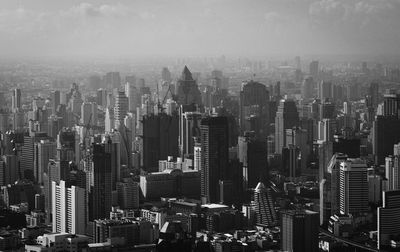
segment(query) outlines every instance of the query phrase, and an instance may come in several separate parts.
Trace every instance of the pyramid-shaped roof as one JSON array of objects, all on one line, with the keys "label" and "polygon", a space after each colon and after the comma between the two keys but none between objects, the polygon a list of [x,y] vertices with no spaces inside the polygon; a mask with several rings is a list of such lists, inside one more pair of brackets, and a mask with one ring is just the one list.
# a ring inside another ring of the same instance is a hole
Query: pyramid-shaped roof
[{"label": "pyramid-shaped roof", "polygon": [[257,192],[266,190],[266,189],[265,185],[261,182],[259,182],[256,187],[255,190],[256,192],[257,190]]},{"label": "pyramid-shaped roof", "polygon": [[186,65],[185,64],[184,70],[183,68],[181,79],[185,81],[193,81],[192,73],[190,71]]}]

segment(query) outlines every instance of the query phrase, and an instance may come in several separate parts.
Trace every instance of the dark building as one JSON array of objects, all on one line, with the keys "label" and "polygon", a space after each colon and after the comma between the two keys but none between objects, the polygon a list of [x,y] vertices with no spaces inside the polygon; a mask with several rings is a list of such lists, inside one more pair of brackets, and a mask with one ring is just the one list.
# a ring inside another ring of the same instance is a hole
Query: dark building
[{"label": "dark building", "polygon": [[297,211],[291,210],[282,212],[281,220],[281,236],[282,250],[286,251],[301,252],[307,251],[310,252],[318,252],[319,250],[318,240],[319,228],[319,222],[318,213],[306,210]]},{"label": "dark building", "polygon": [[201,144],[202,148],[201,159],[201,195],[205,198],[207,202],[218,202],[218,190],[219,180],[225,179],[227,171],[229,158],[228,151],[228,122],[226,117],[208,117],[202,119],[200,127],[201,133]]},{"label": "dark building", "polygon": [[377,116],[373,124],[372,132],[373,140],[373,153],[375,157],[375,163],[379,165],[384,164],[385,160],[385,157],[391,155],[393,151],[393,145],[398,143],[400,140],[400,121],[397,117],[393,117]]},{"label": "dark building", "polygon": [[259,181],[263,181],[267,178],[268,174],[268,164],[267,157],[268,153],[267,148],[267,141],[256,140],[254,132],[245,132],[243,136],[238,137],[238,156],[239,160],[242,164],[243,168],[244,189],[251,188],[255,188],[255,187]]},{"label": "dark building", "polygon": [[[239,104],[240,108],[239,113],[239,118],[240,128],[242,132],[245,131],[255,130],[256,136],[259,139],[264,139],[268,136],[269,130],[269,93],[265,85],[254,81],[250,81],[242,85],[242,89],[240,92],[240,99]],[[255,118],[259,119],[258,122],[259,126],[257,127],[253,126],[251,122],[247,123],[245,122],[252,119],[255,120]]]},{"label": "dark building", "polygon": [[152,114],[143,117],[143,165],[145,170],[149,172],[158,171],[158,160],[166,160],[170,156],[177,157],[179,154],[179,146],[178,142],[179,134],[179,115],[168,115],[164,113],[156,115]]},{"label": "dark building", "polygon": [[57,109],[60,104],[60,91],[56,90],[55,91],[51,91],[51,95],[50,99],[51,97],[52,107],[52,114],[55,115]]},{"label": "dark building", "polygon": [[182,73],[181,77],[178,81],[177,86],[177,100],[179,104],[184,105],[188,105],[193,103],[196,104],[201,104],[201,94],[198,88],[196,81],[193,79],[192,74],[187,67],[188,66],[185,66]]},{"label": "dark building", "polygon": [[256,215],[256,224],[264,227],[268,227],[275,226],[277,223],[277,219],[278,221],[277,215],[275,211],[273,199],[271,194],[270,189],[266,188],[264,184],[261,182],[259,182],[254,190],[254,207]]},{"label": "dark building", "polygon": [[291,100],[281,100],[279,104],[275,119],[275,153],[281,154],[284,146],[286,142],[286,129],[290,129],[299,125],[299,116],[295,102]]},{"label": "dark building", "polygon": [[104,144],[93,144],[93,169],[92,173],[93,179],[93,184],[91,187],[89,201],[89,220],[93,221],[94,219],[108,218],[112,203],[111,196],[112,187],[111,164],[111,155],[109,145],[102,143]]},{"label": "dark building", "polygon": [[355,158],[360,157],[360,142],[361,142],[359,138],[350,139],[342,138],[344,137],[335,136],[335,138],[333,142],[333,153],[341,153],[345,154],[350,158]]}]

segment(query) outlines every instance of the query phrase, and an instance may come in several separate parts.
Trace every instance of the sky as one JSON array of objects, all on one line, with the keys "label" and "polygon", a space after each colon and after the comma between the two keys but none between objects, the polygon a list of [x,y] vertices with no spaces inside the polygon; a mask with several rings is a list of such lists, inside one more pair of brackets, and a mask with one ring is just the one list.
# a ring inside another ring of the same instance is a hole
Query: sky
[{"label": "sky", "polygon": [[256,56],[284,54],[302,55],[309,54],[342,54],[383,55],[400,54],[400,0],[124,0],[119,1],[79,0],[0,0],[0,56],[30,57],[35,56],[76,57],[167,56],[211,56],[223,55]]}]

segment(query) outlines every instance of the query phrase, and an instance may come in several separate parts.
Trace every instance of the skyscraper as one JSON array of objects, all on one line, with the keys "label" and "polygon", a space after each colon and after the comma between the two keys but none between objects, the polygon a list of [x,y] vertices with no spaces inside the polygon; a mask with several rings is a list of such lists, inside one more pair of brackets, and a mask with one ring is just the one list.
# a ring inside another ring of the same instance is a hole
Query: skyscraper
[{"label": "skyscraper", "polygon": [[367,167],[366,163],[359,159],[348,159],[340,164],[340,193],[340,214],[355,214],[364,213],[368,212],[368,186]]},{"label": "skyscraper", "polygon": [[244,189],[251,188],[255,188],[260,180],[262,181],[267,177],[268,173],[267,166],[268,166],[267,157],[267,143],[265,139],[265,141],[259,140],[255,138],[254,132],[244,132],[244,136],[239,136],[238,141],[238,156],[239,160],[242,164],[243,168],[243,175]]},{"label": "skyscraper", "polygon": [[262,182],[259,182],[254,190],[254,200],[253,204],[256,215],[256,224],[265,227],[271,227],[276,225],[278,219],[275,211],[273,199],[270,190],[266,188]]},{"label": "skyscraper", "polygon": [[312,77],[308,77],[303,80],[301,92],[302,96],[303,99],[306,100],[313,98],[314,94],[314,81]]},{"label": "skyscraper", "polygon": [[282,250],[290,252],[319,252],[318,242],[319,226],[318,218],[318,214],[319,213],[307,210],[296,211],[292,210],[282,212],[281,223],[281,236]]},{"label": "skyscraper", "polygon": [[49,164],[49,159],[54,159],[56,156],[56,143],[48,140],[41,140],[40,142],[34,143],[34,175],[35,181],[36,181],[40,184],[44,183],[43,182],[43,177],[42,177],[44,172],[47,172],[48,162]]},{"label": "skyscraper", "polygon": [[162,81],[171,82],[172,78],[171,77],[171,73],[167,67],[163,67],[162,71],[161,76]]},{"label": "skyscraper", "polygon": [[284,146],[286,142],[286,129],[290,129],[299,125],[299,116],[295,102],[291,100],[281,100],[279,104],[275,119],[275,153],[281,154]]},{"label": "skyscraper", "polygon": [[178,81],[177,86],[177,100],[179,104],[184,105],[196,104],[200,105],[201,103],[201,94],[198,88],[196,81],[193,79],[192,74],[187,67],[188,66],[185,66],[182,73],[181,77]]},{"label": "skyscraper", "polygon": [[186,112],[180,113],[179,128],[179,146],[181,157],[189,157],[193,155],[195,138],[200,137],[200,123],[202,115],[200,112]]},{"label": "skyscraper", "polygon": [[312,61],[309,66],[309,71],[310,75],[315,79],[318,78],[319,70],[319,65],[318,67],[319,62],[317,61]]},{"label": "skyscraper", "polygon": [[119,91],[116,95],[115,99],[114,114],[114,118],[115,128],[118,129],[124,123],[124,119],[128,111],[129,107],[128,98],[126,97],[124,92]]},{"label": "skyscraper", "polygon": [[107,218],[111,209],[112,201],[111,196],[112,192],[112,174],[110,146],[104,143],[94,143],[93,146],[93,157],[92,155],[93,167],[92,174],[93,180],[93,184],[91,187],[91,191],[89,199],[89,220],[101,219],[102,218]]},{"label": "skyscraper", "polygon": [[201,149],[202,147],[201,156],[201,195],[205,198],[207,202],[218,202],[218,190],[219,180],[225,179],[228,166],[228,122],[226,117],[208,117],[201,120]]},{"label": "skyscraper", "polygon": [[120,73],[118,72],[109,72],[104,76],[104,80],[103,80],[105,84],[108,89],[117,89],[119,88],[121,84],[121,80]]},{"label": "skyscraper", "polygon": [[21,109],[22,104],[21,103],[21,90],[19,89],[15,89],[13,90],[12,101],[12,112],[16,112],[20,109]]},{"label": "skyscraper", "polygon": [[75,186],[67,187],[65,181],[61,180],[58,185],[54,180],[52,183],[52,218],[53,232],[63,233],[80,234],[86,234],[87,212],[86,205],[87,207],[86,193],[85,189],[81,188]]},{"label": "skyscraper", "polygon": [[140,93],[138,89],[137,90],[136,85],[135,83],[127,82],[125,85],[125,95],[128,99],[128,111],[135,112],[140,103]]},{"label": "skyscraper", "polygon": [[52,114],[54,114],[55,116],[58,107],[60,104],[60,91],[56,90],[52,90],[50,95],[52,106]]},{"label": "skyscraper", "polygon": [[399,215],[400,207],[400,190],[396,190],[394,191],[383,191],[382,206],[377,208],[377,233],[378,231],[377,238],[377,245],[378,249],[383,249],[385,246],[390,247],[390,241],[391,237],[396,236],[400,234],[400,219]]},{"label": "skyscraper", "polygon": [[249,123],[246,123],[250,117],[257,117],[260,121],[260,126],[256,132],[256,137],[259,139],[264,139],[268,136],[269,130],[269,93],[265,85],[254,81],[250,81],[242,84],[239,100],[239,117],[240,129],[243,131],[247,131],[254,130]]},{"label": "skyscraper", "polygon": [[391,116],[383,116],[377,115],[373,123],[372,132],[372,139],[373,153],[375,157],[375,163],[380,165],[385,163],[385,158],[393,153],[393,145],[400,142],[400,131],[398,130],[400,127],[400,119],[395,118]]},{"label": "skyscraper", "polygon": [[324,81],[320,81],[318,87],[318,97],[321,101],[322,103],[325,102],[326,99],[332,99],[333,97],[333,87],[331,82]]}]

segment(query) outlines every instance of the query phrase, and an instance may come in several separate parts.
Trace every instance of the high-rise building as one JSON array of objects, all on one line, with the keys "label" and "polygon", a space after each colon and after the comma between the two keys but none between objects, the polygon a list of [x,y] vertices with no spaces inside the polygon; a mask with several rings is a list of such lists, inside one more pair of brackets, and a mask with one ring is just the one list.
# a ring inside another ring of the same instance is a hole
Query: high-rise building
[{"label": "high-rise building", "polygon": [[372,107],[376,109],[378,105],[380,100],[379,89],[379,83],[375,82],[371,82],[369,88],[369,94],[371,98],[371,103]]},{"label": "high-rise building", "polygon": [[164,113],[161,113],[157,115],[152,114],[144,116],[142,121],[143,125],[143,132],[142,136],[143,142],[143,151],[142,156],[144,169],[149,172],[158,170],[158,160],[166,160],[168,156],[178,156],[179,152],[178,142],[179,130],[179,119],[178,115],[170,116]]},{"label": "high-rise building", "polygon": [[301,173],[303,174],[307,173],[306,168],[307,168],[311,153],[312,149],[312,142],[309,141],[309,134],[307,130],[299,127],[295,127],[291,129],[286,129],[286,141],[285,146],[293,145],[298,147],[300,151],[301,159],[300,165]]},{"label": "high-rise building", "polygon": [[325,141],[330,141],[330,142],[334,140],[334,135],[337,133],[338,127],[336,120],[332,119],[322,119],[322,120],[318,122],[318,140]]},{"label": "high-rise building", "polygon": [[192,74],[187,67],[188,66],[185,66],[182,73],[181,77],[178,81],[177,86],[177,100],[179,104],[184,105],[196,104],[200,105],[201,103],[201,94],[198,88],[196,81],[193,79]]},{"label": "high-rise building", "polygon": [[319,252],[318,240],[319,228],[318,214],[319,213],[307,210],[296,211],[292,210],[282,212],[281,223],[281,236],[282,250],[292,252],[302,252],[306,251],[313,252]]},{"label": "high-rise building", "polygon": [[238,141],[238,156],[239,160],[242,164],[243,170],[244,189],[251,188],[255,188],[258,182],[266,178],[268,174],[267,149],[267,141],[257,140],[255,136],[254,132],[244,132],[244,136],[239,136]]},{"label": "high-rise building", "polygon": [[35,181],[36,181],[40,184],[44,183],[43,182],[43,173],[48,171],[47,170],[48,164],[50,159],[54,159],[56,156],[56,146],[57,148],[56,142],[53,142],[49,140],[42,140],[39,142],[34,143],[34,175]]},{"label": "high-rise building", "polygon": [[84,102],[81,106],[81,123],[84,125],[89,125],[87,124],[93,125],[97,125],[97,105],[96,103],[88,102]]},{"label": "high-rise building", "polygon": [[114,120],[115,128],[117,129],[122,125],[124,124],[124,119],[128,111],[129,107],[128,98],[126,97],[124,92],[118,92],[116,95],[115,99],[114,114]]},{"label": "high-rise building", "polygon": [[400,207],[400,190],[396,190],[392,191],[383,191],[382,206],[377,208],[377,245],[378,249],[384,249],[385,245],[387,248],[391,246],[390,242],[392,236],[393,237],[400,235],[400,219],[399,215]]},{"label": "high-rise building", "polygon": [[226,117],[207,117],[202,119],[200,128],[201,130],[201,149],[202,147],[201,156],[201,195],[205,198],[206,202],[218,202],[218,190],[219,180],[225,179],[228,166],[228,122]]},{"label": "high-rise building", "polygon": [[200,123],[202,116],[200,112],[185,112],[180,114],[179,127],[179,146],[181,157],[190,157],[193,155],[195,139],[196,138],[200,137]]},{"label": "high-rise building", "polygon": [[121,84],[121,80],[120,73],[118,72],[109,72],[104,76],[104,80],[103,80],[105,84],[108,89],[117,89],[119,88]]},{"label": "high-rise building", "polygon": [[398,130],[400,127],[400,119],[392,117],[380,116],[380,115],[375,118],[375,121],[373,122],[372,133],[372,139],[373,153],[375,157],[375,164],[383,165],[385,161],[385,157],[392,155],[393,151],[393,146],[399,142],[400,142],[400,131]]},{"label": "high-rise building", "polygon": [[97,90],[97,95],[96,100],[97,104],[103,107],[106,107],[107,105],[107,90],[101,88]]},{"label": "high-rise building", "polygon": [[172,78],[171,77],[171,73],[167,67],[163,67],[162,71],[161,76],[162,81],[171,82]]},{"label": "high-rise building", "polygon": [[299,147],[292,144],[289,144],[289,145],[283,148],[282,151],[282,173],[291,181],[295,180],[294,179],[294,178],[299,177],[301,173],[301,156],[300,149]]},{"label": "high-rise building", "polygon": [[275,119],[275,153],[281,154],[284,146],[286,142],[286,129],[290,129],[299,125],[299,116],[295,102],[291,100],[281,100],[279,104]]},{"label": "high-rise building", "polygon": [[86,210],[87,202],[86,193],[85,189],[81,188],[75,186],[67,187],[65,181],[61,180],[58,185],[54,180],[52,183],[52,218],[53,232],[63,233],[80,234],[86,234],[87,212],[87,208]]},{"label": "high-rise building", "polygon": [[113,129],[114,129],[115,124],[114,123],[114,110],[110,108],[108,108],[106,109],[105,118],[105,132],[109,132]]},{"label": "high-rise building", "polygon": [[118,193],[118,205],[119,205],[121,209],[135,209],[139,208],[139,191],[140,191],[138,182],[136,182],[129,178],[130,179],[125,179],[121,182],[117,182],[116,188]]},{"label": "high-rise building", "polygon": [[319,72],[319,65],[318,67],[319,62],[317,61],[312,61],[309,66],[309,72],[311,76],[315,79],[318,78]]},{"label": "high-rise building", "polygon": [[140,101],[140,93],[138,89],[137,90],[136,85],[135,83],[127,82],[125,85],[125,95],[128,99],[128,111],[135,112],[137,107],[139,107]]},{"label": "high-rise building", "polygon": [[2,174],[2,179],[3,185],[5,185],[14,184],[19,178],[18,161],[18,157],[15,155],[10,155],[9,154],[1,156],[2,160],[3,167]]},{"label": "high-rise building", "polygon": [[320,81],[318,87],[318,98],[323,102],[327,99],[332,99],[333,97],[333,92],[332,94],[333,88],[332,83],[330,82],[324,81]]},{"label": "high-rise building", "polygon": [[383,103],[383,116],[388,117],[399,118],[400,97],[400,95],[399,94],[391,93],[387,93],[389,94],[384,94]]},{"label": "high-rise building", "polygon": [[111,153],[110,146],[104,143],[96,143],[92,145],[93,149],[93,157],[92,155],[93,168],[91,176],[93,177],[93,183],[91,187],[89,201],[89,220],[93,220],[103,218],[107,218],[111,209],[112,203],[111,195],[112,193],[112,180]]},{"label": "high-rise building", "polygon": [[357,214],[364,213],[368,212],[368,187],[367,166],[365,162],[359,159],[348,159],[340,164],[340,206],[340,214]]},{"label": "high-rise building", "polygon": [[270,190],[266,188],[262,182],[259,182],[254,190],[254,200],[253,204],[256,215],[256,224],[265,227],[271,227],[276,225],[278,220],[276,212],[275,213],[274,202]]},{"label": "high-rise building", "polygon": [[400,166],[400,156],[389,156],[385,158],[385,177],[387,180],[387,186],[386,190],[390,191],[393,190],[399,190],[400,188],[400,170],[399,172]]},{"label": "high-rise building", "polygon": [[312,77],[308,77],[303,80],[301,92],[302,96],[303,99],[306,100],[313,98],[314,94],[314,81]]},{"label": "high-rise building", "polygon": [[18,112],[19,108],[20,110],[22,105],[21,98],[21,90],[19,89],[15,89],[13,90],[12,101],[12,112]]},{"label": "high-rise building", "polygon": [[[254,81],[250,81],[242,84],[239,100],[239,119],[240,127],[241,131],[255,131],[257,139],[263,139],[265,140],[269,133],[269,93],[265,85]],[[259,120],[259,127],[252,127],[251,123],[247,123],[251,117],[257,117]]]},{"label": "high-rise building", "polygon": [[58,106],[60,105],[60,101],[61,97],[60,95],[60,91],[56,90],[52,91],[51,91],[50,97],[52,106],[52,114],[54,114],[55,115],[57,111]]}]

